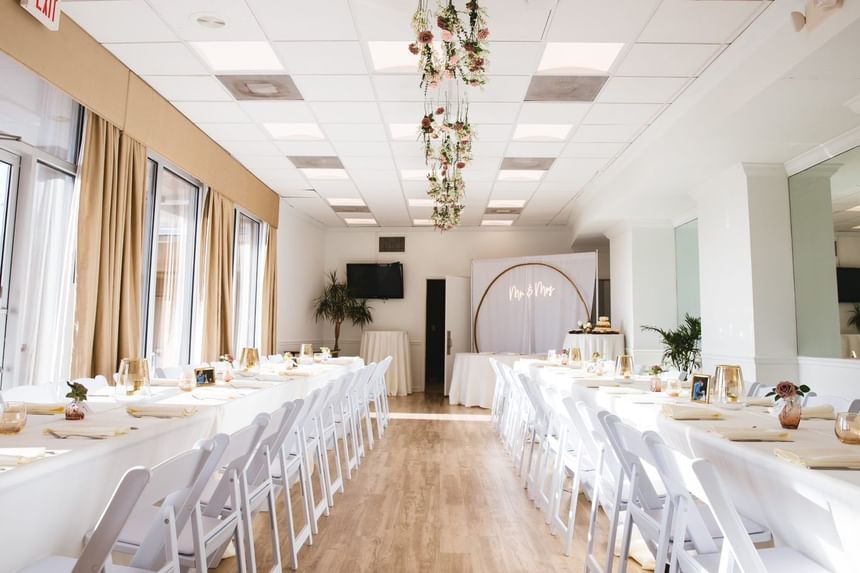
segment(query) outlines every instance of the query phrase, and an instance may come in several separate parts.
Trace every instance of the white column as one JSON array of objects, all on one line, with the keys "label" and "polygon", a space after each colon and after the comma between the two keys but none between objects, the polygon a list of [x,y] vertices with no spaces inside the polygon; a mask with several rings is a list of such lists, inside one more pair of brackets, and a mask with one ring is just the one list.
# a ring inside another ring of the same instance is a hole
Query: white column
[{"label": "white column", "polygon": [[707,373],[720,363],[738,363],[743,367],[745,378],[769,384],[785,378],[797,380],[796,335],[790,215],[786,174],[782,165],[737,164],[703,185],[692,194],[698,203],[700,273],[703,338],[703,367]]},{"label": "white column", "polygon": [[612,325],[624,331],[628,353],[633,354],[636,366],[660,363],[663,351],[659,339],[654,333],[641,331],[641,325],[650,325],[672,329],[676,324],[676,312],[674,230],[669,223],[645,224],[632,223],[615,227],[608,235],[610,242]]}]

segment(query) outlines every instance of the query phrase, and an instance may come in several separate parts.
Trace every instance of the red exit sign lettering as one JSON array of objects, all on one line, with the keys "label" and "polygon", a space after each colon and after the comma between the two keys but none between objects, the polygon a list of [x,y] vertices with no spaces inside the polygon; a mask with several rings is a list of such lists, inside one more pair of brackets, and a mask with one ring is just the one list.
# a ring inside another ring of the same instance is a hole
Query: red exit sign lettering
[{"label": "red exit sign lettering", "polygon": [[60,17],[60,0],[20,0],[21,6],[45,26],[52,31],[58,30]]}]

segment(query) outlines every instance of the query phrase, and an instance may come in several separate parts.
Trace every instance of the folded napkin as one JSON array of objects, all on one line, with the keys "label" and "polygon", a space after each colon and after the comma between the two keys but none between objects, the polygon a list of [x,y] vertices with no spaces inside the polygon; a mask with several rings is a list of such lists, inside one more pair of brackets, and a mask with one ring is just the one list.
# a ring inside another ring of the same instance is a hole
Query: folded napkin
[{"label": "folded napkin", "polygon": [[17,448],[0,448],[0,466],[14,466],[28,463],[42,457],[46,454],[46,448],[40,447],[19,447]]},{"label": "folded napkin", "polygon": [[192,397],[202,400],[231,400],[241,397],[238,393],[231,389],[221,387],[223,388],[198,388],[192,391]]},{"label": "folded napkin", "polygon": [[751,397],[746,399],[747,406],[753,406],[770,407],[774,405],[774,401],[773,398],[761,398]]},{"label": "folded napkin", "polygon": [[194,407],[189,407],[178,405],[151,403],[149,404],[129,405],[126,409],[128,414],[138,418],[145,417],[168,418],[180,418],[194,415],[198,410]]},{"label": "folded napkin", "polygon": [[72,422],[67,424],[46,427],[43,432],[47,435],[53,435],[61,438],[76,437],[99,438],[105,438],[114,437],[126,434],[130,431],[130,427],[126,426],[103,426],[85,425],[78,422]]},{"label": "folded napkin", "polygon": [[151,378],[149,383],[153,386],[167,386],[178,387],[183,381],[183,380],[172,378]]},{"label": "folded napkin", "polygon": [[[835,420],[835,412],[833,406],[826,404],[821,405],[801,408],[801,419],[814,419]],[[768,412],[773,414],[778,412],[777,405],[768,409]]]},{"label": "folded napkin", "polygon": [[603,386],[598,388],[598,391],[607,394],[619,395],[642,394],[646,393],[643,390],[636,388],[620,386]]},{"label": "folded napkin", "polygon": [[664,416],[677,420],[718,420],[723,419],[723,415],[719,412],[704,407],[696,406],[687,406],[668,404],[662,407],[661,411]]},{"label": "folded napkin", "polygon": [[329,364],[342,365],[348,365],[352,363],[355,359],[351,357],[340,357],[336,358],[330,358],[325,361]]},{"label": "folded napkin", "polygon": [[276,385],[278,382],[256,379],[238,378],[240,379],[233,379],[230,383],[231,386],[235,388],[242,388],[263,389],[270,388]]},{"label": "folded napkin", "polygon": [[794,441],[789,431],[770,429],[748,428],[739,428],[727,428],[711,429],[712,432],[722,437],[731,441],[744,442],[789,442]]},{"label": "folded napkin", "polygon": [[65,410],[65,403],[26,403],[26,408],[28,415],[48,415],[63,414]]},{"label": "folded napkin", "polygon": [[853,469],[860,470],[860,454],[852,453],[845,450],[837,449],[830,450],[812,449],[791,451],[778,448],[774,448],[774,455],[786,461],[806,467],[810,469]]},{"label": "folded napkin", "polygon": [[283,371],[283,376],[288,378],[299,377],[309,377],[315,375],[315,373],[305,370],[290,369],[290,370]]}]

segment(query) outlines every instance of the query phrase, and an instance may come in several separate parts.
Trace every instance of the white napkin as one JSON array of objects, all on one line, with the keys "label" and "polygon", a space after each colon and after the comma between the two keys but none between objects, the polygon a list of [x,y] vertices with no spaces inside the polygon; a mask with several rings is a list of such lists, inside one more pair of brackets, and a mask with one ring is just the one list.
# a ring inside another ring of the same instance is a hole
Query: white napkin
[{"label": "white napkin", "polygon": [[800,465],[812,469],[853,469],[860,470],[860,454],[852,453],[842,449],[824,450],[819,449],[787,450],[775,448],[774,453],[776,456],[786,461]]},{"label": "white napkin", "polygon": [[129,405],[126,409],[128,414],[134,417],[179,418],[193,416],[198,410],[194,407],[189,407],[178,405],[151,403],[152,404]]},{"label": "white napkin", "polygon": [[735,427],[713,428],[711,432],[731,441],[744,442],[789,442],[794,441],[789,432],[784,430]]},{"label": "white napkin", "polygon": [[222,388],[198,388],[192,391],[192,397],[202,400],[231,400],[241,397],[238,393],[228,388]]},{"label": "white napkin", "polygon": [[26,464],[42,457],[46,454],[46,448],[40,447],[21,447],[19,448],[0,448],[0,466],[12,466]]},{"label": "white napkin", "polygon": [[184,380],[169,378],[151,378],[149,383],[153,386],[161,386],[178,387]]},{"label": "white napkin", "polygon": [[233,379],[230,383],[231,386],[235,388],[243,388],[262,389],[271,388],[277,384],[277,382],[257,379],[252,379],[241,378],[237,379]]},{"label": "white napkin", "polygon": [[662,407],[661,411],[664,416],[677,420],[718,420],[723,419],[723,415],[719,412],[704,407],[696,406],[687,406],[666,404]]},{"label": "white napkin", "polygon": [[603,386],[599,387],[598,391],[607,394],[623,395],[638,394],[642,394],[646,393],[642,390],[637,388],[618,386]]},{"label": "white napkin", "polygon": [[65,403],[28,403],[26,405],[27,415],[48,415],[63,414],[65,410]]},{"label": "white napkin", "polygon": [[78,422],[69,422],[71,423],[61,425],[49,426],[44,429],[45,435],[54,435],[57,437],[76,437],[105,438],[114,437],[126,434],[130,431],[130,427],[126,426],[103,426],[85,425]]},{"label": "white napkin", "polygon": [[355,359],[351,357],[339,357],[337,358],[330,358],[326,360],[326,363],[338,365],[348,365],[352,363]]},{"label": "white napkin", "polygon": [[[823,404],[821,405],[801,408],[801,419],[814,419],[835,420],[836,416],[833,406],[828,404]],[[778,413],[777,406],[768,409],[768,412],[772,414]]]},{"label": "white napkin", "polygon": [[291,370],[284,371],[283,375],[288,378],[299,377],[309,377],[315,375],[314,373],[306,370],[291,369]]},{"label": "white napkin", "polygon": [[747,406],[753,406],[770,407],[774,405],[774,401],[773,398],[764,398],[748,397],[746,401]]}]

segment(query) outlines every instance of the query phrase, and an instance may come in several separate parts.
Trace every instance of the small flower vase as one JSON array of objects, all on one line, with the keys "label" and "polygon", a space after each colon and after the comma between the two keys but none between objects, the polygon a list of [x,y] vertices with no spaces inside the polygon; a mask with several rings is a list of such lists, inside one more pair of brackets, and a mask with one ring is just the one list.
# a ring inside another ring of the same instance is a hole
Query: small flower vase
[{"label": "small flower vase", "polygon": [[82,402],[77,401],[73,401],[65,405],[65,419],[70,421],[83,420],[86,414],[85,407]]},{"label": "small flower vase", "polygon": [[650,380],[650,392],[662,392],[662,381],[659,375],[653,375]]},{"label": "small flower vase", "polygon": [[795,395],[782,399],[783,403],[778,415],[781,426],[786,429],[797,429],[800,423],[802,410],[801,399],[800,397]]}]

